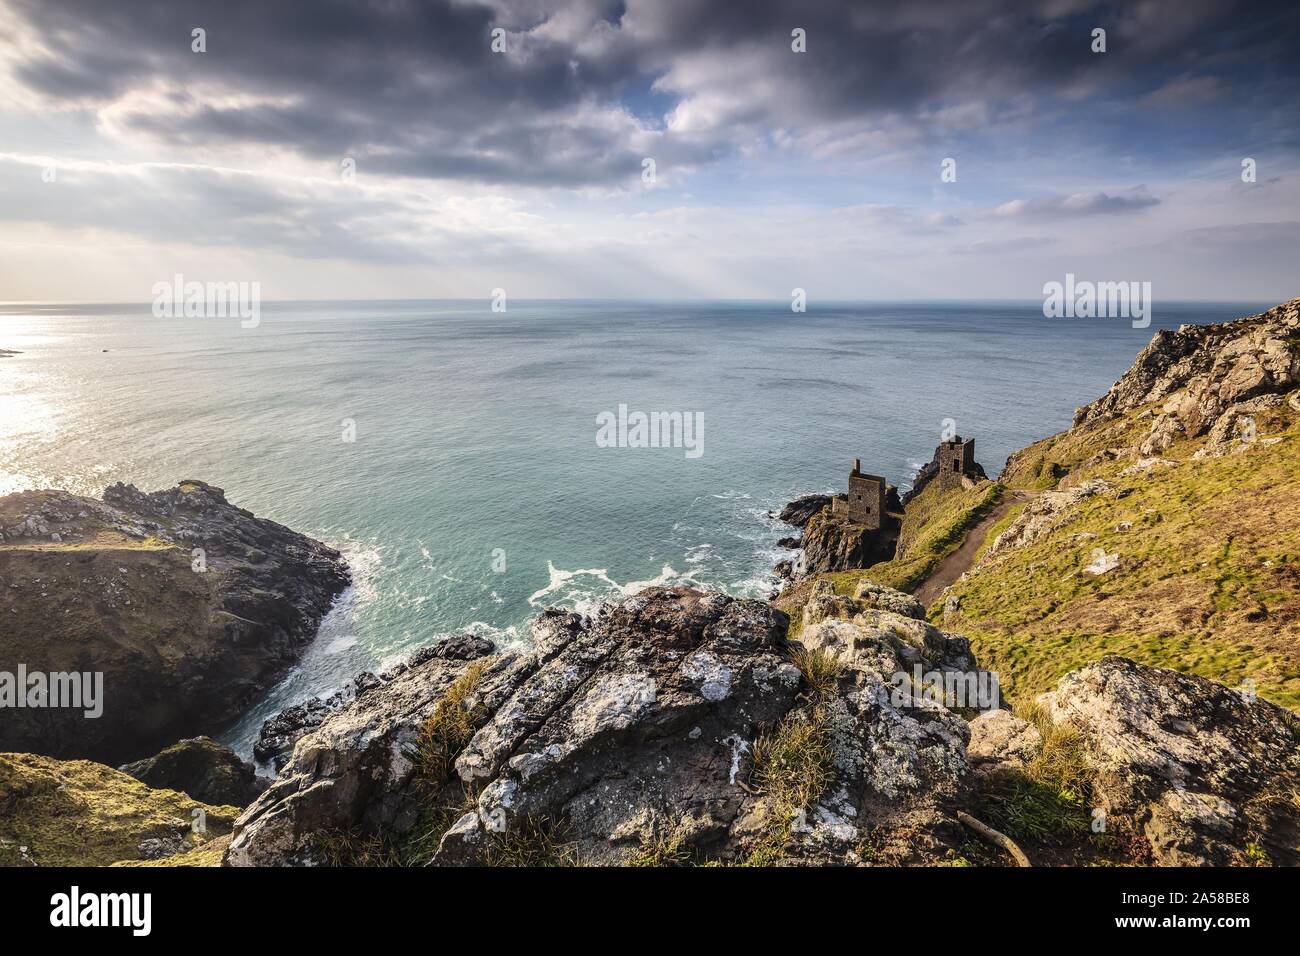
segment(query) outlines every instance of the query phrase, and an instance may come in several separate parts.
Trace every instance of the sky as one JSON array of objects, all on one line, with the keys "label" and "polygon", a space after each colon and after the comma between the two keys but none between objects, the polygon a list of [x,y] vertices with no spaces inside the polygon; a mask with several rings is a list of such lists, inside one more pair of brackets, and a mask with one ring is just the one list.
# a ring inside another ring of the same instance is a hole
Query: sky
[{"label": "sky", "polygon": [[158,281],[259,282],[262,298],[485,298],[501,288],[512,298],[789,299],[795,287],[816,301],[1041,297],[1045,282],[1081,279],[1152,282],[1153,298],[1282,301],[1300,294],[1300,4],[1171,0],[1088,1],[890,0],[879,2],[664,0],[0,0],[0,300],[148,302]]}]

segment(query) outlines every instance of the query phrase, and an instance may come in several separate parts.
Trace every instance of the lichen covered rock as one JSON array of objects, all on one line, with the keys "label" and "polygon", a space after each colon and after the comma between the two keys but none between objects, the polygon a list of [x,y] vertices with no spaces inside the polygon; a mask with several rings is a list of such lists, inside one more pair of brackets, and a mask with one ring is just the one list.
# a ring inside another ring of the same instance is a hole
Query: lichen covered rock
[{"label": "lichen covered rock", "polygon": [[1166,865],[1238,865],[1248,862],[1249,846],[1258,847],[1275,865],[1300,865],[1300,722],[1293,713],[1253,696],[1196,676],[1141,665],[1124,658],[1111,656],[1062,678],[1057,689],[1038,698],[1054,721],[1067,723],[1083,736],[1098,774],[1096,789],[1106,811],[1129,816],[1140,822],[1157,862]]},{"label": "lichen covered rock", "polygon": [[[525,835],[548,833],[575,863],[605,864],[664,858],[741,862],[753,856],[789,862],[855,862],[867,835],[905,818],[916,840],[890,846],[891,860],[918,862],[930,848],[955,845],[961,831],[949,811],[965,771],[966,724],[961,717],[913,684],[912,661],[936,672],[974,669],[967,642],[916,619],[866,604],[908,607],[906,596],[868,589],[852,620],[829,619],[805,630],[803,644],[786,644],[787,618],[765,603],[683,588],[652,588],[588,617],[548,610],[534,623],[532,651],[491,655],[477,661],[471,690],[464,692],[465,662],[430,657],[349,703],[300,740],[276,783],[240,819],[226,860],[233,865],[320,862],[314,839],[323,831],[346,832],[400,849],[426,834],[429,806],[462,807],[443,820],[438,841],[424,857],[439,865],[490,864]],[[467,734],[447,777],[422,788],[414,746],[460,680]],[[757,763],[792,740],[804,742],[787,748],[816,781],[796,807]]]}]

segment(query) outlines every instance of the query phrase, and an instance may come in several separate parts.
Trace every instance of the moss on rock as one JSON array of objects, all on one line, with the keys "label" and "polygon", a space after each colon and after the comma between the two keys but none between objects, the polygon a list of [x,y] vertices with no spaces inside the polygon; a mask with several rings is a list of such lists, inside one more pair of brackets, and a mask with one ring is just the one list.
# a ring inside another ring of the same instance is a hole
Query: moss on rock
[{"label": "moss on rock", "polygon": [[[218,865],[220,857],[216,841],[229,833],[239,808],[203,804],[173,790],[155,790],[128,775],[102,764],[84,760],[63,761],[33,754],[0,753],[0,865],[75,866],[103,866],[121,862],[139,862],[158,852],[167,854],[156,861],[161,865]],[[195,832],[195,811],[200,811],[204,832]]]}]

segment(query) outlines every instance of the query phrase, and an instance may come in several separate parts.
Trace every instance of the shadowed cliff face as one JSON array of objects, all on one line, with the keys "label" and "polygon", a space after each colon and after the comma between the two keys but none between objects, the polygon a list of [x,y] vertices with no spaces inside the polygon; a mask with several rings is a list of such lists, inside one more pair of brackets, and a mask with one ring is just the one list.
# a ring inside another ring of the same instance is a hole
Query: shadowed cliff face
[{"label": "shadowed cliff face", "polygon": [[215,732],[232,719],[296,660],[349,575],[335,550],[227,503],[221,490],[194,480],[149,495],[120,484],[107,490],[102,501],[57,491],[24,492],[0,498],[0,672],[102,674],[102,715],[88,719],[84,707],[7,707],[0,722],[0,750],[28,751],[62,757],[86,757],[114,763],[147,756],[180,738]]}]

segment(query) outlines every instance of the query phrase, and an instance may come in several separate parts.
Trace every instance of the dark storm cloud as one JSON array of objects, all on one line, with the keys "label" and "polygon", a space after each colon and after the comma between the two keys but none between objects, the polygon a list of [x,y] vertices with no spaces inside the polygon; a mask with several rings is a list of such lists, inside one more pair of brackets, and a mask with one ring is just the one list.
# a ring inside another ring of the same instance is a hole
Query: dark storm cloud
[{"label": "dark storm cloud", "polygon": [[[725,156],[778,127],[798,137],[829,127],[845,137],[892,119],[922,128],[956,122],[960,133],[978,135],[980,121],[946,109],[977,102],[989,116],[1014,99],[1018,116],[1087,107],[1073,124],[1093,123],[1095,139],[1130,140],[1129,149],[1159,150],[1131,114],[1134,102],[1153,109],[1181,99],[1177,91],[1214,91],[1222,121],[1268,128],[1264,118],[1294,102],[1300,32],[1294,10],[1260,11],[1255,5],[1176,0],[1102,5],[1079,0],[848,3],[696,0],[552,3],[541,0],[219,0],[9,0],[32,42],[21,47],[11,68],[18,83],[58,102],[91,107],[118,104],[120,127],[182,145],[243,144],[283,147],[315,160],[352,155],[363,169],[396,175],[571,187],[634,182],[644,156],[653,155],[662,167],[699,165]],[[1089,51],[1090,30],[1107,27],[1109,52],[1100,57]],[[509,30],[507,55],[493,54],[489,45],[494,26]],[[207,29],[207,54],[190,52],[190,30]],[[807,54],[790,53],[790,30],[807,30]],[[676,106],[695,109],[674,125],[669,116]],[[162,88],[162,97],[129,95]]]}]

